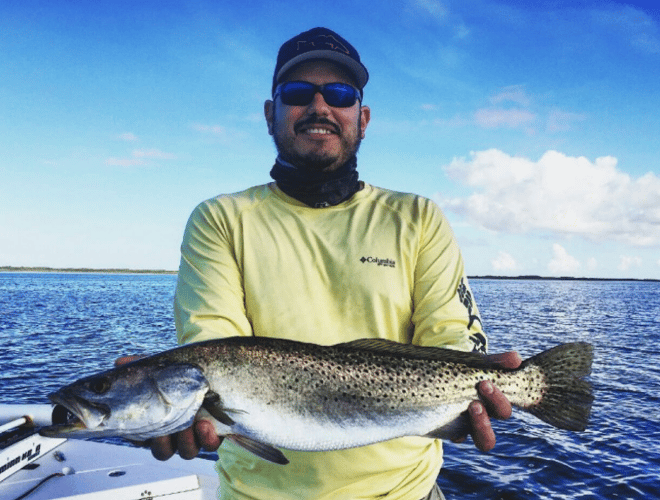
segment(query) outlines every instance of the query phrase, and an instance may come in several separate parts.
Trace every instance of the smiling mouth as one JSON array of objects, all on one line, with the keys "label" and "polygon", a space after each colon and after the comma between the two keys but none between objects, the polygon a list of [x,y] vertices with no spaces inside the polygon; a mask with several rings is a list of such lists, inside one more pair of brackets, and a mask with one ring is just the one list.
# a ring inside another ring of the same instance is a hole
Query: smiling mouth
[{"label": "smiling mouth", "polygon": [[316,118],[305,120],[307,121],[301,123],[296,127],[295,131],[300,134],[309,134],[330,135],[332,134],[339,135],[340,133],[338,126],[326,119],[317,117]]},{"label": "smiling mouth", "polygon": [[314,134],[329,135],[333,134],[333,132],[327,129],[323,128],[310,128],[302,131],[303,133],[308,134]]}]

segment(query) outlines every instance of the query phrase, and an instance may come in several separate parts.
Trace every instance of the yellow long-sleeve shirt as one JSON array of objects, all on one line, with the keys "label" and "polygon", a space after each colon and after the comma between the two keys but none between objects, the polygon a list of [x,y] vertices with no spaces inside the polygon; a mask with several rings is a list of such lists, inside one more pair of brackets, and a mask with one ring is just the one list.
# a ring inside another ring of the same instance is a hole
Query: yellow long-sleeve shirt
[{"label": "yellow long-sleeve shirt", "polygon": [[[366,337],[385,338],[401,342],[485,351],[487,343],[466,277],[460,252],[448,223],[435,203],[425,198],[366,185],[349,200],[335,207],[311,208],[289,197],[272,183],[203,202],[193,211],[185,231],[175,302],[175,319],[180,343],[240,335],[277,337],[328,345]],[[428,494],[442,465],[442,446],[438,440],[408,437],[355,449],[316,453],[284,451],[291,464],[282,467],[264,461],[226,441],[219,450],[218,468],[223,498],[289,499],[415,499]]]}]

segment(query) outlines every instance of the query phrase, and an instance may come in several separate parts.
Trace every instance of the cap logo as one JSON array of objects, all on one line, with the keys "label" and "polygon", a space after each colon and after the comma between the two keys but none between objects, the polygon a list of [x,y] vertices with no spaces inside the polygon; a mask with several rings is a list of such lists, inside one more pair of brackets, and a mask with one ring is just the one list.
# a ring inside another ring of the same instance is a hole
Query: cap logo
[{"label": "cap logo", "polygon": [[317,35],[314,39],[307,41],[297,41],[297,51],[300,53],[315,50],[320,50],[324,45],[335,51],[341,51],[348,55],[350,53],[348,49],[332,35]]}]

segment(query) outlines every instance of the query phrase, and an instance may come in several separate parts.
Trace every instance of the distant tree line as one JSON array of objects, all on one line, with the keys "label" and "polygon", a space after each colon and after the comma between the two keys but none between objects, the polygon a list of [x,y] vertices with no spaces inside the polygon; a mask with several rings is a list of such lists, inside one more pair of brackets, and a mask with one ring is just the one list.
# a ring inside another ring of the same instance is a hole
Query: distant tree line
[{"label": "distant tree line", "polygon": [[40,267],[24,267],[0,266],[0,272],[42,272],[65,273],[106,273],[129,274],[177,274],[177,271],[165,270],[146,270],[124,269],[117,269],[113,268],[103,269],[81,268],[62,268]]}]

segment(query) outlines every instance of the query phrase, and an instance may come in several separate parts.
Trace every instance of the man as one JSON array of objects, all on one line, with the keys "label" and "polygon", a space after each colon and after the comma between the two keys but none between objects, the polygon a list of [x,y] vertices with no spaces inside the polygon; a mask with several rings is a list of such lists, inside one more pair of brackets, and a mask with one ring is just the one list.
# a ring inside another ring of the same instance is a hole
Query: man
[{"label": "man", "polygon": [[[354,47],[336,33],[324,28],[316,28],[292,38],[279,49],[271,96],[264,108],[269,133],[273,138],[279,154],[271,173],[276,182],[208,200],[194,209],[185,231],[175,302],[175,316],[179,341],[184,343],[238,335],[270,336],[331,345],[364,337],[386,338],[402,342],[485,352],[486,340],[464,271],[462,259],[447,221],[434,203],[422,197],[380,189],[358,180],[356,155],[370,120],[370,108],[361,104],[368,73]],[[314,453],[285,451],[290,465],[273,465],[226,441],[221,444],[218,465],[222,498],[296,499],[303,498],[377,498],[400,499],[440,498],[434,484],[442,462],[442,446],[439,440],[411,437],[354,449]],[[488,382],[479,387],[483,399],[472,403],[469,410],[475,444],[484,451],[493,447],[494,439],[488,416],[507,419],[512,409],[498,389]],[[163,460],[178,452],[185,458],[196,456],[200,448],[216,449],[222,442],[204,421],[182,433],[152,440],[152,453]],[[520,359],[512,353],[500,357],[504,365],[515,367]]]}]

